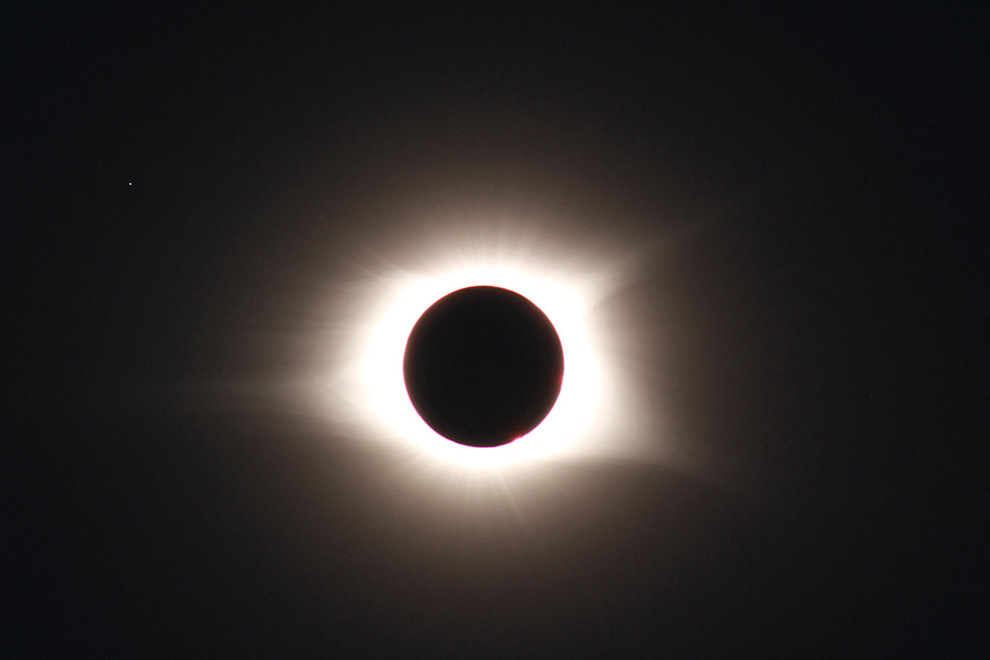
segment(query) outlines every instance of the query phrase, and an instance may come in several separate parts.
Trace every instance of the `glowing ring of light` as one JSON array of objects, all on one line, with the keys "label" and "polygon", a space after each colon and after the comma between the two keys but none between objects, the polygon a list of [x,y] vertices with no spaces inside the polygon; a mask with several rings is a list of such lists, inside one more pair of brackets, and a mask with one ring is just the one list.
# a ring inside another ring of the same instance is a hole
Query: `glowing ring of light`
[{"label": "glowing ring of light", "polygon": [[[608,458],[637,460],[656,452],[656,406],[647,406],[637,393],[635,372],[641,368],[639,327],[621,298],[613,297],[635,277],[635,254],[614,249],[596,235],[544,231],[555,223],[490,216],[483,219],[459,213],[457,218],[411,219],[407,225],[419,228],[412,234],[397,232],[387,239],[368,239],[369,249],[351,260],[352,275],[342,275],[328,300],[322,363],[326,365],[314,392],[320,415],[330,415],[339,439],[349,438],[392,465],[409,467],[411,474],[441,476],[442,483],[461,483],[455,475],[484,471],[498,477],[521,476],[540,464]],[[561,389],[554,407],[538,427],[511,443],[490,449],[460,445],[437,434],[417,413],[407,393],[402,367],[407,338],[418,319],[437,300],[458,289],[482,285],[502,287],[522,295],[539,307],[552,323],[561,342],[565,365]],[[521,466],[507,472],[504,466]]]},{"label": "glowing ring of light", "polygon": [[[438,275],[407,279],[388,303],[373,328],[363,352],[361,381],[382,420],[396,438],[404,438],[420,449],[439,458],[467,465],[494,466],[516,461],[562,454],[570,449],[591,424],[601,398],[601,372],[584,320],[586,309],[574,291],[560,283],[511,268],[476,267],[459,269]],[[561,391],[553,408],[541,424],[528,434],[507,445],[491,448],[470,447],[454,443],[438,434],[424,422],[413,407],[406,390],[401,367],[407,339],[416,321],[433,303],[452,291],[474,285],[489,285],[510,289],[529,299],[545,313],[557,330],[565,357],[565,370]]]}]

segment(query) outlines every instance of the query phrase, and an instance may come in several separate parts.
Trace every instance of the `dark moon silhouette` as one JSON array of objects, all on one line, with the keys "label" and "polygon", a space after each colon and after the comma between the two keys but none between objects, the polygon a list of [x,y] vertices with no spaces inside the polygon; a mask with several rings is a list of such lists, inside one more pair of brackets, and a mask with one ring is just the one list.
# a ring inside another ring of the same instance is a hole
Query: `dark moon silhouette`
[{"label": "dark moon silhouette", "polygon": [[494,447],[508,443],[534,429],[552,409],[560,390],[564,366],[562,348],[555,329],[544,313],[528,299],[510,290],[491,286],[474,286],[455,291],[437,301],[418,320],[407,341],[403,365],[406,387],[413,405],[424,420],[439,434],[460,444],[478,447]]}]

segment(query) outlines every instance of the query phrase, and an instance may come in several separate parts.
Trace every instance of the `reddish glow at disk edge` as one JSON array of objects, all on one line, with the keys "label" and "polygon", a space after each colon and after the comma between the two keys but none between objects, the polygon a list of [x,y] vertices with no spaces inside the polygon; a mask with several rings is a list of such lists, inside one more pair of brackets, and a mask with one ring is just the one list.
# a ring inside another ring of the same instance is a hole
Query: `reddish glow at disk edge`
[{"label": "reddish glow at disk edge", "polygon": [[[609,335],[606,329],[622,327],[621,320],[605,317],[603,305],[622,280],[614,258],[609,262],[601,253],[568,254],[558,242],[534,240],[524,248],[511,250],[498,241],[468,241],[454,246],[449,235],[430,249],[409,249],[403,254],[420,268],[387,267],[356,284],[347,346],[324,385],[331,416],[366,436],[439,465],[488,470],[530,461],[627,454],[632,447],[630,440],[642,424],[630,387],[613,356],[615,347],[624,343],[622,338]],[[406,341],[417,320],[433,303],[454,290],[479,285],[502,287],[526,297],[544,312],[557,331],[563,350],[565,366],[561,391],[553,408],[540,425],[516,441],[498,447],[480,448],[457,444],[437,434],[416,412],[406,391],[402,368]]]}]

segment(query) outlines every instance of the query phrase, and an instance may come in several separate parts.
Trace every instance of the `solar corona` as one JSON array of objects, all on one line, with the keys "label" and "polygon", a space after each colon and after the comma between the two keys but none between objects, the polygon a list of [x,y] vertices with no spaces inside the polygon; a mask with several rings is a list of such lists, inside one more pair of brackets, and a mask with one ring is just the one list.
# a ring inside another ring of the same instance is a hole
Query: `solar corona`
[{"label": "solar corona", "polygon": [[316,406],[342,428],[350,429],[356,440],[379,449],[406,465],[418,465],[424,475],[439,469],[446,477],[491,473],[507,477],[518,466],[623,455],[640,451],[634,442],[642,417],[614,348],[630,340],[614,325],[624,312],[608,307],[611,294],[629,277],[619,259],[585,252],[580,244],[564,246],[510,223],[501,237],[480,231],[454,236],[438,221],[414,241],[384,252],[381,266],[360,272],[333,310],[346,310],[347,321],[328,326],[338,334],[327,337],[326,370],[318,378]]}]

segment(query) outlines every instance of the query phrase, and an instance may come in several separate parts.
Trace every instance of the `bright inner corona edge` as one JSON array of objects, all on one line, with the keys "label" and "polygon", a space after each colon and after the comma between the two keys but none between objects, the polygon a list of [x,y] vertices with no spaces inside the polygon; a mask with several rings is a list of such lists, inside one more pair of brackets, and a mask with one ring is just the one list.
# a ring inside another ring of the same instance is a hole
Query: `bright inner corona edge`
[{"label": "bright inner corona edge", "polygon": [[[603,426],[615,417],[616,397],[614,382],[601,358],[602,351],[593,324],[593,307],[604,292],[587,273],[567,277],[557,272],[550,276],[541,268],[528,268],[518,265],[473,263],[421,274],[399,271],[378,281],[378,295],[364,327],[356,385],[362,391],[358,397],[350,396],[364,422],[398,450],[411,449],[425,458],[480,469],[497,468],[527,460],[572,457],[589,451],[596,435],[601,442]],[[564,376],[556,404],[541,424],[524,436],[497,448],[480,448],[461,445],[437,434],[415,411],[405,387],[402,366],[407,339],[418,318],[438,299],[456,290],[480,284],[510,289],[529,299],[545,313],[558,333],[564,356]]]}]

